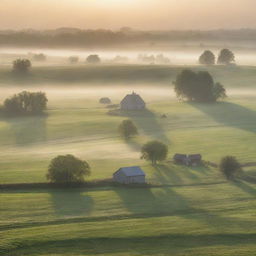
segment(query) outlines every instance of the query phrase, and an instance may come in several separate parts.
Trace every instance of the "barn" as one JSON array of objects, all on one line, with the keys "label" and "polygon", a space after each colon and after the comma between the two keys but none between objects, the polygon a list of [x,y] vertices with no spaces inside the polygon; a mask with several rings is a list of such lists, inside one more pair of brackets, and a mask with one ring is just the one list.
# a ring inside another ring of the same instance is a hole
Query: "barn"
[{"label": "barn", "polygon": [[140,98],[142,97],[134,92],[131,94],[126,95],[122,101],[121,100],[120,106],[122,110],[141,110],[145,109],[146,105],[144,101],[142,98]]},{"label": "barn", "polygon": [[200,165],[202,160],[202,155],[200,154],[191,154],[193,155],[188,155],[188,158],[189,164],[193,166]]},{"label": "barn", "polygon": [[187,155],[186,154],[182,154],[176,153],[178,154],[175,154],[173,158],[174,162],[178,164],[182,164],[187,165],[188,163]]},{"label": "barn", "polygon": [[123,167],[116,171],[113,175],[113,181],[124,184],[141,184],[145,183],[145,174],[143,170],[139,167],[138,166],[135,166],[131,167]]}]

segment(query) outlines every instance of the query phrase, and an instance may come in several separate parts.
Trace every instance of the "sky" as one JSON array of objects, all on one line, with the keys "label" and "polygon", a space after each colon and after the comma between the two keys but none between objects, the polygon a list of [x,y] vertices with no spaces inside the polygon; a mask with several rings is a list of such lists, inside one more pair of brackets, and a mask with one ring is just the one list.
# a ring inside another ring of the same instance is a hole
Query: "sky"
[{"label": "sky", "polygon": [[155,30],[166,30],[179,29],[183,30],[190,29],[201,29],[203,30],[225,28],[223,29],[244,28],[256,28],[256,20],[255,16],[256,0],[0,0],[0,29],[26,29],[30,28],[37,29],[52,29],[62,27],[75,27],[85,29],[94,29],[103,28],[116,30],[122,27],[131,27],[136,29]]}]

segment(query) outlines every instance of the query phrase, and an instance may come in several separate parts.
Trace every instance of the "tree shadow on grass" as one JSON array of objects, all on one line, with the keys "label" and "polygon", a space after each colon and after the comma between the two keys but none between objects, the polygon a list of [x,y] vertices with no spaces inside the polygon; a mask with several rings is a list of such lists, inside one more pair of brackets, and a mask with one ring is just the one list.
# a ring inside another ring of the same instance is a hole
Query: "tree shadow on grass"
[{"label": "tree shadow on grass", "polygon": [[254,196],[256,196],[256,188],[254,188],[247,183],[248,182],[240,181],[236,181],[232,183],[234,184],[232,185],[234,185],[239,188],[245,192]]},{"label": "tree shadow on grass", "polygon": [[184,181],[183,179],[185,178],[191,180],[191,182],[195,183],[195,185],[201,181],[201,176],[200,178],[199,173],[206,175],[207,175],[209,168],[204,166],[191,167],[189,166],[170,164],[159,164],[154,166],[155,171],[154,174],[154,179],[158,181],[162,184],[182,185]]},{"label": "tree shadow on grass", "polygon": [[47,140],[47,117],[49,117],[45,114],[46,115],[35,116],[13,117],[9,117],[1,118],[1,120],[6,122],[10,125],[10,129],[14,136],[16,145],[19,146],[24,146],[35,143],[45,141]]},{"label": "tree shadow on grass", "polygon": [[139,110],[135,111],[136,110],[127,111],[123,110],[119,110],[120,115],[123,116],[127,117],[133,121],[138,128],[139,129],[143,131],[146,135],[150,136],[155,139],[160,140],[166,143],[170,143],[169,139],[165,134],[165,132],[163,128],[159,122],[158,122],[156,114],[151,111],[147,109],[143,110]]},{"label": "tree shadow on grass", "polygon": [[53,204],[56,215],[60,217],[67,217],[74,216],[72,217],[81,216],[89,216],[93,208],[94,203],[92,198],[90,196],[82,194],[83,191],[79,189],[68,189],[66,190],[60,190],[52,191],[50,192],[51,198],[51,200]]},{"label": "tree shadow on grass", "polygon": [[217,122],[226,126],[228,126],[240,129],[251,132],[256,133],[256,111],[247,108],[237,104],[229,102],[218,102],[213,104],[201,103],[190,102],[189,104],[194,107],[198,109],[208,115],[212,118]]}]

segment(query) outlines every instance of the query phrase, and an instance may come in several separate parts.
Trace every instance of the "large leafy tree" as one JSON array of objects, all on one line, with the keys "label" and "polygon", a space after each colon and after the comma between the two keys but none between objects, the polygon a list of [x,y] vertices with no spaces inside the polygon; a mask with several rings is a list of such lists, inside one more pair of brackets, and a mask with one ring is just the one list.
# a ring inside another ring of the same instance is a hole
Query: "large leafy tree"
[{"label": "large leafy tree", "polygon": [[218,59],[218,64],[225,64],[225,65],[235,62],[235,57],[234,53],[231,50],[227,49],[222,49],[219,54]]},{"label": "large leafy tree", "polygon": [[31,68],[31,64],[30,60],[26,59],[18,59],[14,61],[13,64],[13,70],[18,73],[24,73],[29,72],[27,71]]},{"label": "large leafy tree", "polygon": [[48,180],[54,183],[64,183],[79,182],[83,182],[85,176],[89,176],[90,174],[90,168],[89,164],[85,161],[79,159],[72,155],[68,154],[69,155],[62,155],[58,156],[52,160],[49,166],[47,175],[46,176]]},{"label": "large leafy tree", "polygon": [[236,174],[241,170],[241,166],[240,164],[235,157],[231,156],[226,156],[221,159],[219,167],[220,171],[224,174],[227,179],[234,179]]},{"label": "large leafy tree", "polygon": [[40,114],[46,109],[48,100],[44,92],[32,92],[24,91],[22,92],[13,96],[9,98],[4,101],[4,109],[6,113],[14,115],[33,114]]},{"label": "large leafy tree", "polygon": [[211,51],[207,50],[206,51],[205,50],[199,58],[199,63],[203,65],[214,65],[215,63],[215,56]]},{"label": "large leafy tree", "polygon": [[166,159],[168,152],[168,148],[164,143],[157,141],[151,141],[145,144],[144,144],[141,150],[142,155],[141,158],[150,161],[154,166],[158,161],[162,161]]},{"label": "large leafy tree", "polygon": [[137,127],[135,125],[131,120],[127,119],[128,120],[123,120],[121,124],[120,124],[118,129],[121,135],[122,136],[126,139],[128,139],[132,136],[137,135],[138,133]]},{"label": "large leafy tree", "polygon": [[211,75],[206,71],[202,71],[197,73],[190,70],[183,70],[177,77],[175,83],[174,81],[175,87],[175,91],[178,98],[182,99],[186,99],[190,101],[205,102],[214,102],[219,99],[226,97],[226,92],[224,87],[219,83],[215,84],[213,79]]}]

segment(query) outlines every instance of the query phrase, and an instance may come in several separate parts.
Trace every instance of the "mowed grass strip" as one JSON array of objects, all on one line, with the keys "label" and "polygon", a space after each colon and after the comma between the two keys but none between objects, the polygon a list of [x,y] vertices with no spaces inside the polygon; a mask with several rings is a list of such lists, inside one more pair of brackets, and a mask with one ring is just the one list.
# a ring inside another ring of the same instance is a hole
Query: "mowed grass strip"
[{"label": "mowed grass strip", "polygon": [[[23,191],[11,193],[7,191],[0,196],[3,207],[1,214],[1,234],[5,237],[1,241],[1,251],[7,255],[85,255],[114,253],[125,256],[128,251],[131,255],[148,255],[149,251],[156,255],[167,255],[171,253],[175,255],[195,255],[214,252],[218,255],[225,252],[228,256],[236,250],[252,255],[255,248],[256,235],[254,226],[256,201],[255,202],[256,189],[255,185],[244,183],[228,183],[216,185],[200,186],[169,187],[150,189],[103,188],[99,189],[57,191]],[[151,244],[155,240],[159,244]],[[132,246],[131,250],[127,249]]]}]

